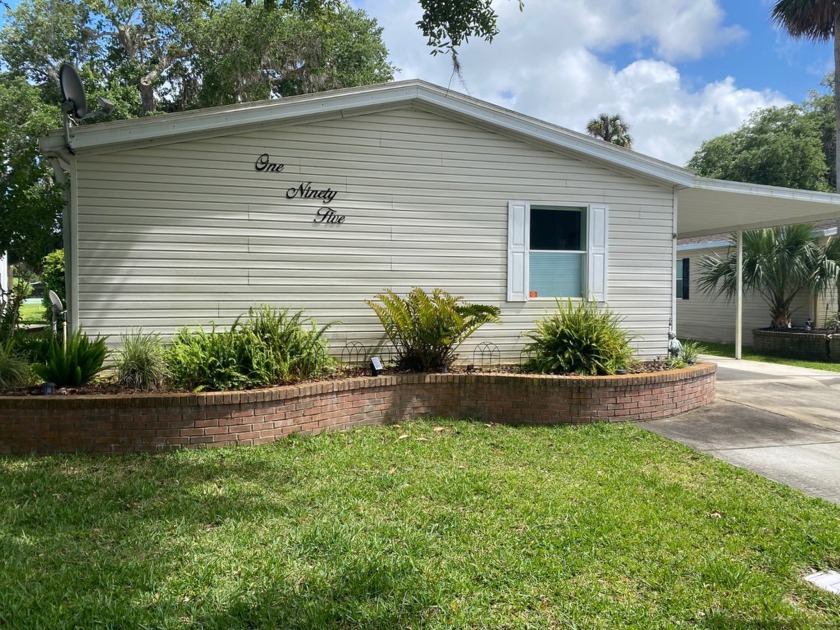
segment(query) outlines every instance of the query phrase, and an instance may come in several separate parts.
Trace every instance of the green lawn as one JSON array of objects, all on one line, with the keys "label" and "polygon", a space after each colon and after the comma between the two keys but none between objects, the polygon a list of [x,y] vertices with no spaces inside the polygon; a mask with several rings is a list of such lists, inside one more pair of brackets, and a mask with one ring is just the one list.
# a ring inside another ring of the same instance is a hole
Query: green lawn
[{"label": "green lawn", "polygon": [[[749,360],[816,369],[835,372],[840,372],[840,363],[834,363],[811,361],[768,356],[755,353],[752,348],[745,345],[742,349],[742,359]],[[702,341],[696,341],[704,347],[704,353],[716,356],[735,358],[735,353],[734,344],[724,344]]]},{"label": "green lawn", "polygon": [[174,452],[155,456],[0,458],[0,628],[140,627],[171,628],[728,628],[840,628],[840,598],[805,584],[800,577],[816,569],[840,569],[840,509],[655,436],[629,424],[547,428],[512,428],[465,422],[433,421],[284,440],[266,447]]},{"label": "green lawn", "polygon": [[45,308],[39,299],[37,302],[32,301],[28,301],[21,305],[20,312],[20,323],[47,323]]}]

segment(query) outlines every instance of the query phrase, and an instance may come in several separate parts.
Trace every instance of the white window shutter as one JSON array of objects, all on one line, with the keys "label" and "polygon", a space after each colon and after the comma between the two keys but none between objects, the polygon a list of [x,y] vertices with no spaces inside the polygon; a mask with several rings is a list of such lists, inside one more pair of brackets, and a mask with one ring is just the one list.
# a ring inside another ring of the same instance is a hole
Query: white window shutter
[{"label": "white window shutter", "polygon": [[510,201],[509,206],[508,239],[507,292],[507,300],[513,302],[522,302],[527,301],[528,293],[528,230],[530,215],[528,203],[523,201]]},{"label": "white window shutter", "polygon": [[608,208],[604,205],[590,205],[588,222],[587,277],[588,290],[587,299],[592,299],[604,303],[607,299],[608,249]]}]

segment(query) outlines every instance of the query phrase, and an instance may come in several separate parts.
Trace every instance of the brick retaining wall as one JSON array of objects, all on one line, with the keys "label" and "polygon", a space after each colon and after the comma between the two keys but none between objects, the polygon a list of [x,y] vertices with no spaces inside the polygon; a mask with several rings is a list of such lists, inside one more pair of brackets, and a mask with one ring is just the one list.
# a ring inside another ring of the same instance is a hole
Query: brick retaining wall
[{"label": "brick retaining wall", "polygon": [[654,419],[672,416],[709,403],[714,399],[715,364],[704,364],[680,370],[653,374],[604,377],[562,377],[523,375],[435,374],[366,377],[232,393],[0,397],[0,454],[79,452],[104,453],[151,452],[172,448],[267,443],[295,432],[311,433],[392,422],[426,416],[479,419],[508,424],[551,424]]},{"label": "brick retaining wall", "polygon": [[753,348],[756,353],[772,356],[826,362],[840,362],[840,335],[830,335],[810,333],[798,333],[757,329],[753,331]]}]

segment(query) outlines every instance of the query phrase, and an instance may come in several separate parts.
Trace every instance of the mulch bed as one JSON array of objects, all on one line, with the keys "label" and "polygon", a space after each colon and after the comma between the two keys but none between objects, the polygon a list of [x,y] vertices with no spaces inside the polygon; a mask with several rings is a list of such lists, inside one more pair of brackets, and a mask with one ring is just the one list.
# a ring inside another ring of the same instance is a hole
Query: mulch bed
[{"label": "mulch bed", "polygon": [[[84,386],[76,387],[56,388],[52,395],[107,395],[148,394],[148,391],[121,386],[106,377]],[[488,369],[473,365],[458,365],[451,369],[449,373],[466,374],[516,374],[523,373],[519,365],[503,365]],[[330,376],[297,381],[293,384],[309,383],[352,378],[371,375],[367,367],[340,367]],[[627,374],[642,374],[669,371],[667,362],[660,360],[633,363],[626,371]],[[6,389],[0,389],[0,396],[45,396],[42,385]],[[386,368],[380,374],[389,375],[409,374],[410,372],[398,370],[394,368]],[[189,390],[171,388],[154,392],[156,393],[189,393]]]}]

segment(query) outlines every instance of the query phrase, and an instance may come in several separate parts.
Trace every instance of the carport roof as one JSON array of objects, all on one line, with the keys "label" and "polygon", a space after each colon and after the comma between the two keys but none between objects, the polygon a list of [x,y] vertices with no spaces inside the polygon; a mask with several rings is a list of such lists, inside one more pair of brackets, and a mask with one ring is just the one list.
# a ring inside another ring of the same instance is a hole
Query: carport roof
[{"label": "carport roof", "polygon": [[[717,234],[736,230],[840,218],[840,195],[707,179],[688,170],[492,104],[420,80],[410,80],[267,101],[256,102],[147,118],[73,127],[70,136],[70,152],[121,150],[156,142],[170,142],[198,134],[229,134],[240,128],[276,124],[298,124],[310,120],[354,116],[377,110],[409,106],[449,116],[586,158],[674,188],[678,205],[677,230],[679,238]],[[40,141],[44,154],[70,160],[63,132],[54,132]]]}]

